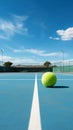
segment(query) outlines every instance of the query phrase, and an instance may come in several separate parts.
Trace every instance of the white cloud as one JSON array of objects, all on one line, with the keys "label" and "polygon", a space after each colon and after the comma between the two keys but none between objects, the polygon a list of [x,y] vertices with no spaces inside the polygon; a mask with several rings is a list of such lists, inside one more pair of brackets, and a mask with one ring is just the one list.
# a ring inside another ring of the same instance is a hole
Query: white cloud
[{"label": "white cloud", "polygon": [[13,15],[12,20],[11,21],[5,20],[0,18],[0,38],[3,39],[8,39],[16,33],[19,34],[28,35],[28,28],[24,26],[25,21],[28,19],[28,16],[19,16]]},{"label": "white cloud", "polygon": [[59,40],[61,39],[57,37],[55,38],[53,39],[55,40]]},{"label": "white cloud", "polygon": [[35,58],[29,57],[21,57],[17,58],[19,57],[14,57],[6,56],[4,55],[2,60],[2,58],[1,54],[0,56],[0,64],[3,62],[11,61],[13,64],[36,64],[40,63],[41,65],[40,59],[36,59],[35,61]]},{"label": "white cloud", "polygon": [[14,52],[17,53],[26,53],[37,54],[35,55],[46,57],[55,56],[62,55],[60,53],[56,52],[51,53],[47,53],[43,50],[31,49],[14,49]]},{"label": "white cloud", "polygon": [[40,56],[48,57],[52,56],[50,57],[54,56],[58,56],[60,54],[56,52],[52,52],[54,53],[41,53]]},{"label": "white cloud", "polygon": [[59,37],[54,37],[50,36],[49,39],[57,40],[61,40],[65,41],[72,40],[73,38],[73,27],[69,27],[71,28],[67,28],[66,30],[61,29],[63,30],[57,30],[56,33],[57,33]]},{"label": "white cloud", "polygon": [[20,49],[22,50],[18,49],[14,49],[14,52],[23,53],[28,52],[26,53],[38,54],[40,55],[41,54],[45,52],[43,50],[31,49]]},{"label": "white cloud", "polygon": [[13,15],[15,21],[18,22],[20,21],[22,24],[22,22],[27,20],[28,18],[28,16],[23,16]]},{"label": "white cloud", "polygon": [[54,64],[58,66],[63,66],[64,65],[69,66],[73,65],[73,59],[68,59],[64,60],[58,60],[51,62]]},{"label": "white cloud", "polygon": [[15,64],[30,64],[35,63],[35,60],[31,58],[29,58],[25,57],[27,58],[23,57],[21,58],[16,58],[12,59],[12,62]]},{"label": "white cloud", "polygon": [[65,40],[64,41],[68,40],[72,40],[73,38],[73,27],[69,28],[65,29],[67,30],[58,30],[56,31],[59,36],[61,36],[61,40]]},{"label": "white cloud", "polygon": [[0,61],[2,61],[2,57],[4,61],[7,61],[12,59],[12,57],[8,56],[3,56],[3,58],[0,54]]},{"label": "white cloud", "polygon": [[50,37],[49,38],[49,39],[58,40],[60,40],[60,38],[56,37],[57,38],[53,38],[52,36]]},{"label": "white cloud", "polygon": [[[30,65],[37,64],[43,64],[46,60],[46,56],[47,58],[47,60],[54,60],[55,58],[58,59],[59,58],[60,60],[63,55],[62,52],[56,52],[48,53],[44,53],[46,52],[42,50],[30,49],[25,49],[25,51],[21,50],[14,50],[15,53],[29,53],[29,56],[23,57],[23,55],[18,57],[14,57],[6,55],[3,55],[3,59],[2,58],[2,55],[0,55],[0,63],[1,65],[2,61],[3,60],[3,62],[10,61],[14,64],[32,64]],[[32,54],[37,54],[35,55],[30,55]]]}]

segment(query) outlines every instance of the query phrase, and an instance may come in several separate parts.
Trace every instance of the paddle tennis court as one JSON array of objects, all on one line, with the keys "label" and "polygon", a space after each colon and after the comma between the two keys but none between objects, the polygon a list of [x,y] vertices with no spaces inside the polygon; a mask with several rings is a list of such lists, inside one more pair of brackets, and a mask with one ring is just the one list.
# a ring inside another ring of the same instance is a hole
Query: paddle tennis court
[{"label": "paddle tennis court", "polygon": [[71,74],[56,74],[57,78],[57,82],[54,88],[46,88],[42,85],[41,80],[42,74],[44,73],[0,73],[0,130],[73,130],[73,75]]}]

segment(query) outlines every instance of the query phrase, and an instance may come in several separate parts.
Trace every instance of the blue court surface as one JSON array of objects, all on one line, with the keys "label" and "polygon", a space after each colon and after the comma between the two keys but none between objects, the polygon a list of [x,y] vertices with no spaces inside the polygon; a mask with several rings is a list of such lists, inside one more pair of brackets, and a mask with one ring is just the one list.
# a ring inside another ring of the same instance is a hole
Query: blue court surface
[{"label": "blue court surface", "polygon": [[[0,130],[29,130],[28,127],[31,124],[29,123],[31,110],[35,83],[35,73],[4,73],[0,74]],[[73,75],[67,74],[56,74],[57,78],[57,82],[54,88],[46,88],[42,85],[41,81],[41,77],[43,73],[37,73],[37,78],[38,92],[39,102],[40,116],[39,114],[41,121],[41,129],[37,128],[37,125],[35,129],[36,130],[73,130]],[[33,124],[35,121],[35,116],[34,119]],[[37,121],[38,123],[38,118]],[[36,110],[37,111],[37,107]],[[37,112],[35,113],[37,114]]]}]

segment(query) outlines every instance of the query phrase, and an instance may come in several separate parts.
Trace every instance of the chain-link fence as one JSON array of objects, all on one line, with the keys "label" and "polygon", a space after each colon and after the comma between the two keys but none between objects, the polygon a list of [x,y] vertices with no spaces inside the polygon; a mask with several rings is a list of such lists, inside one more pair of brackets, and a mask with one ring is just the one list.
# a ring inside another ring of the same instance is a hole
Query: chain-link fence
[{"label": "chain-link fence", "polygon": [[52,64],[54,65],[53,70],[55,72],[73,72],[73,61],[68,61],[70,60],[66,61],[62,62],[62,61],[54,63]]}]

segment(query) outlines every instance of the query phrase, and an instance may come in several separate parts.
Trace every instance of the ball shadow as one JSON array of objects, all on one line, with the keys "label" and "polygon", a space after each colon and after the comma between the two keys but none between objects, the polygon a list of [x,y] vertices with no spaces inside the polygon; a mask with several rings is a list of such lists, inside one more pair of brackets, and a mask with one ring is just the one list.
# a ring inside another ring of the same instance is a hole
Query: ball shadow
[{"label": "ball shadow", "polygon": [[69,88],[69,86],[56,86],[52,87],[47,87],[50,88],[55,89],[53,88],[60,89]]}]

